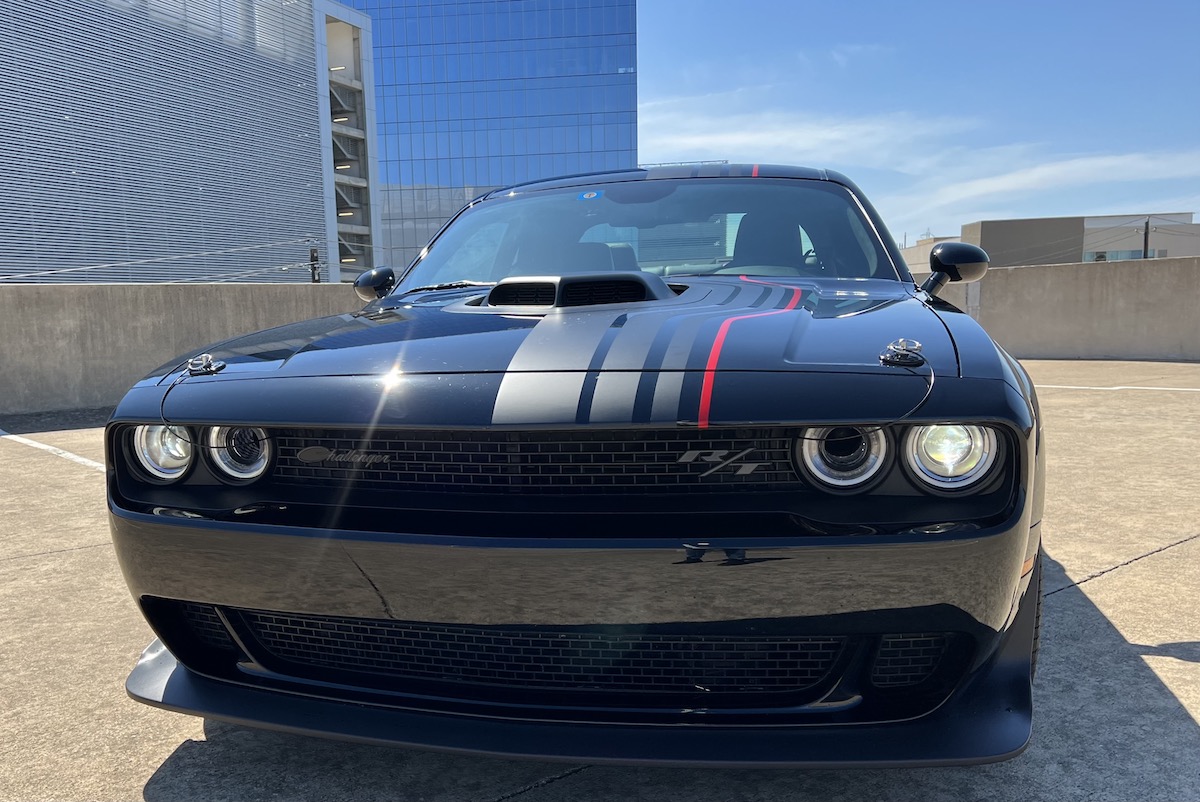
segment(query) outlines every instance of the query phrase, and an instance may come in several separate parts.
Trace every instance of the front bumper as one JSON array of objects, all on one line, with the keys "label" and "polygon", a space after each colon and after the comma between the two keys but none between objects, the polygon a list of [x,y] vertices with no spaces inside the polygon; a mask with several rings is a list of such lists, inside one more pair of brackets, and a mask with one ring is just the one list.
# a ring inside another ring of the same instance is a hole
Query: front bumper
[{"label": "front bumper", "polygon": [[[1029,664],[1033,632],[1032,584],[1022,570],[1037,545],[1025,511],[997,529],[957,536],[830,538],[699,537],[692,544],[631,537],[604,540],[438,537],[263,526],[160,518],[110,506],[114,542],[129,586],[145,610],[150,598],[196,602],[224,610],[272,610],[304,615],[486,626],[705,630],[739,633],[796,624],[804,633],[959,632],[974,646],[954,686],[922,715],[870,719],[871,705],[853,706],[853,688],[842,687],[810,704],[782,708],[655,704],[604,710],[545,701],[456,699],[281,675],[277,668],[243,664],[215,673],[174,646],[190,668],[158,641],[148,649],[126,685],[132,698],[167,709],[291,732],[460,752],[586,762],[778,766],[885,765],[943,765],[1001,760],[1017,755],[1029,740],[1031,715]],[[688,561],[701,541],[709,548],[701,562]],[[176,637],[148,616],[166,643]]]},{"label": "front bumper", "polygon": [[352,703],[310,694],[300,695],[254,688],[203,677],[184,668],[157,639],[144,653],[125,685],[130,696],[137,701],[169,710],[290,733],[361,742],[491,756],[568,762],[727,767],[836,767],[949,766],[1001,761],[1018,756],[1030,742],[1032,710],[1029,655],[1033,637],[1035,599],[1028,597],[996,654],[945,704],[926,716],[907,722],[833,727],[727,727],[703,725],[654,726],[538,722],[432,713]]}]

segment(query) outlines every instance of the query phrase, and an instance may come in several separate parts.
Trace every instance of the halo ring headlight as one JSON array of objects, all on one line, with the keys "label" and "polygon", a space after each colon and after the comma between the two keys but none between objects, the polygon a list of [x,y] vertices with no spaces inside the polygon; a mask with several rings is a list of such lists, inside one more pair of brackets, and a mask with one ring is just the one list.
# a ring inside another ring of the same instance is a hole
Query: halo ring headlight
[{"label": "halo ring headlight", "polygon": [[998,447],[996,433],[989,427],[964,424],[936,424],[911,427],[906,436],[904,449],[907,465],[915,477],[928,486],[941,490],[956,490],[973,485],[987,475],[996,461]]},{"label": "halo ring headlight", "polygon": [[825,489],[837,492],[856,492],[862,490],[879,475],[887,463],[889,455],[889,441],[884,431],[878,427],[867,428],[847,426],[809,428],[803,431],[797,443],[797,453],[805,474]]},{"label": "halo ring headlight", "polygon": [[172,482],[181,478],[191,466],[195,454],[189,430],[185,427],[165,425],[137,425],[133,432],[133,452],[141,469],[153,480],[164,482]]},{"label": "halo ring headlight", "polygon": [[208,429],[206,440],[213,463],[222,477],[237,482],[249,482],[260,478],[266,471],[271,461],[272,451],[271,441],[265,430],[255,427],[237,427],[219,426]]}]

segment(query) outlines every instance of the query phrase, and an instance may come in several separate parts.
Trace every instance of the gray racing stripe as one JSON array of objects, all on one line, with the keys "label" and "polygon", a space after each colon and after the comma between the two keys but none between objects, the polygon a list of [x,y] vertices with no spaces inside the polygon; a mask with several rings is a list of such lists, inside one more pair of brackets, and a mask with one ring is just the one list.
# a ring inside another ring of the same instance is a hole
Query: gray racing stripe
[{"label": "gray racing stripe", "polygon": [[708,292],[700,302],[683,305],[672,305],[670,309],[670,321],[664,321],[664,310],[659,307],[630,313],[629,319],[610,349],[602,367],[603,371],[640,370],[656,370],[661,364],[661,356],[670,340],[673,330],[671,321],[681,321],[696,315],[708,316],[720,312],[720,308],[728,303],[741,292],[738,287],[721,286],[704,289]]},{"label": "gray racing stripe", "polygon": [[589,423],[627,423],[633,421],[634,402],[641,376],[638,372],[617,372],[615,373],[601,373],[597,379],[591,405]]},{"label": "gray racing stripe", "polygon": [[504,378],[499,389],[492,415],[492,423],[497,425],[534,423],[541,424],[574,424],[584,383],[588,373],[581,371],[569,372],[537,373],[508,373]]},{"label": "gray racing stripe", "polygon": [[493,424],[544,423],[574,423],[583,391],[587,368],[592,362],[597,349],[601,347],[613,324],[624,316],[624,310],[618,308],[610,312],[564,313],[547,314],[532,330],[514,355],[499,388],[493,409],[492,420]]},{"label": "gray racing stripe", "polygon": [[669,422],[674,423],[686,417],[681,415],[680,406],[681,396],[685,374],[681,372],[673,371],[660,373],[655,388],[650,420],[656,422]]},{"label": "gray racing stripe", "polygon": [[[743,311],[732,312],[726,308],[714,310],[714,314],[690,319],[678,328],[661,362],[661,370],[684,370],[689,368],[689,360],[694,350],[702,350],[706,359],[713,342],[712,338],[716,330],[707,324],[719,327],[721,321],[729,317],[747,313]],[[756,296],[754,300],[746,304],[745,309],[755,309],[765,305],[775,291],[767,287],[756,287],[745,291]],[[699,334],[707,326],[713,329],[712,334],[698,341]]]},{"label": "gray racing stripe", "polygon": [[[710,322],[727,317],[732,313],[728,307],[745,300],[746,293],[753,293],[757,296],[750,306],[760,306],[769,296],[758,287],[731,287],[732,292],[712,304],[705,304],[696,311],[675,317],[661,325],[651,344],[646,357],[645,370],[641,377],[634,401],[634,420],[639,422],[653,420],[674,420],[682,391],[682,381],[669,380],[662,393],[658,393],[657,384],[666,374],[658,371],[686,369],[689,354],[694,350],[699,332]],[[619,340],[614,346],[614,353],[620,344]]]},{"label": "gray racing stripe", "polygon": [[547,314],[530,332],[514,355],[507,369],[509,372],[581,370],[587,369],[597,349],[614,323],[626,314],[624,309],[617,307],[611,312],[590,311],[582,313],[565,312]]}]

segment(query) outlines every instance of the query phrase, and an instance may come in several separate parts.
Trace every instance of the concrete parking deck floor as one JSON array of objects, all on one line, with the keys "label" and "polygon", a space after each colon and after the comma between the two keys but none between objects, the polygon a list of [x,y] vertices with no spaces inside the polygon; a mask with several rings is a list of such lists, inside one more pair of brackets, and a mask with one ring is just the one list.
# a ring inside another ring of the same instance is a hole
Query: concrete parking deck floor
[{"label": "concrete parking deck floor", "polygon": [[[1047,557],[1044,643],[1036,690],[1035,734],[1029,751],[1009,763],[965,769],[841,771],[740,771],[585,767],[473,758],[330,742],[239,728],[151,709],[126,699],[121,683],[151,635],[126,592],[109,543],[104,511],[100,412],[0,418],[0,428],[15,435],[0,441],[0,799],[186,800],[298,799],[505,800],[700,800],[983,799],[1200,800],[1200,506],[1200,364],[1029,362],[1045,412],[1050,464],[1044,534]],[[35,444],[77,456],[75,462]]]}]

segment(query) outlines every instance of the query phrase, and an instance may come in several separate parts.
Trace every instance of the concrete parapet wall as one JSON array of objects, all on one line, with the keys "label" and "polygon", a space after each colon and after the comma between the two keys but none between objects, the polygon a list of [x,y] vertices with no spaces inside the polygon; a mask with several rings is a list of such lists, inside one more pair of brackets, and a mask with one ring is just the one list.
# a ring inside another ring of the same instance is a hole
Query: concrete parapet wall
[{"label": "concrete parapet wall", "polygon": [[[348,285],[202,284],[63,284],[0,286],[0,414],[105,406],[116,403],[133,382],[167,360],[210,342],[290,322],[359,310],[361,305]],[[942,297],[975,316],[998,342],[1018,358],[1200,361],[1200,256],[1134,261],[993,268],[979,284],[948,286]]]},{"label": "concrete parapet wall", "polygon": [[1177,258],[1006,268],[989,271],[980,286],[979,322],[1014,356],[1030,358],[1200,360],[1200,257]]},{"label": "concrete parapet wall", "polygon": [[320,316],[356,311],[363,306],[349,285],[341,284],[72,284],[0,285],[0,414],[94,407],[115,404],[133,383],[152,369],[174,357],[206,344],[260,329]]},{"label": "concrete parapet wall", "polygon": [[1017,358],[1200,361],[1200,257],[991,268],[977,285],[950,285],[942,296],[977,318],[994,339]]}]

